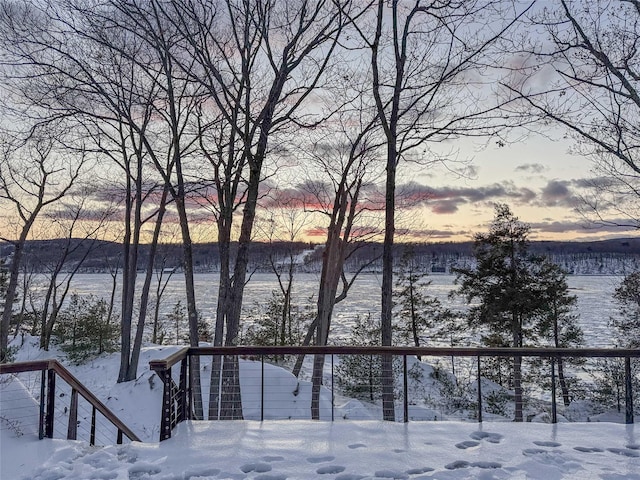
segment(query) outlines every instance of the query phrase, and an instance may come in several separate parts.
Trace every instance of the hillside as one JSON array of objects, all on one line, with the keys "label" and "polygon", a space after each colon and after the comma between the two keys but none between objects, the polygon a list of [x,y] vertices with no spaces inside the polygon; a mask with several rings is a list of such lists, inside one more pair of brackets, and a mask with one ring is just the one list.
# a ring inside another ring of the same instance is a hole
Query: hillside
[{"label": "hillside", "polygon": [[[531,253],[547,256],[571,273],[582,274],[623,274],[640,268],[640,238],[633,237],[589,242],[571,242],[549,241],[531,242]],[[268,259],[273,258],[276,263],[285,263],[294,257],[301,271],[319,271],[321,264],[322,246],[303,242],[285,243],[265,243],[257,242],[252,245],[252,270],[267,271],[271,268]],[[472,262],[472,242],[445,243],[401,244],[396,245],[397,259],[401,258],[403,252],[410,246],[425,271],[446,273],[455,265],[467,265]],[[85,256],[80,272],[104,272],[121,266],[122,247],[117,242],[72,240],[71,249],[66,268],[71,269]],[[66,239],[29,241],[25,247],[25,262],[33,272],[45,272],[57,261],[59,254],[65,247]],[[347,268],[353,271],[373,261],[367,270],[377,270],[379,266],[375,259],[381,255],[383,245],[371,242],[356,245],[347,263]],[[193,244],[195,268],[197,272],[214,272],[218,270],[219,256],[216,243]],[[162,244],[160,248],[155,268],[180,268],[182,257],[181,244]],[[141,245],[137,267],[142,270],[148,263],[149,245]],[[13,248],[10,244],[0,243],[0,258],[9,259]],[[238,246],[233,243],[232,254]]]}]

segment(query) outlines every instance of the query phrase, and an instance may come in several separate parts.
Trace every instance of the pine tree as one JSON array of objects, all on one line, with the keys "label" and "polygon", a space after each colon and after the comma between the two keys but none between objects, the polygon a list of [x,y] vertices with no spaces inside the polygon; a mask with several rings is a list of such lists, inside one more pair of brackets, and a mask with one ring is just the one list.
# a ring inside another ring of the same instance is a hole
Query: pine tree
[{"label": "pine tree", "polygon": [[[609,325],[612,330],[615,346],[619,348],[640,348],[640,270],[626,276],[616,289],[613,295],[620,307],[620,311],[609,319]],[[592,394],[595,403],[621,411],[625,393],[625,370],[624,361],[618,357],[597,360],[593,375],[595,385]],[[632,391],[640,391],[640,363],[632,358],[631,365]]]},{"label": "pine tree", "polygon": [[[382,398],[382,355],[340,355],[338,364],[335,369],[335,375],[338,386],[343,394],[347,396],[373,402]],[[355,345],[362,346],[381,346],[380,324],[369,315],[362,317],[358,316],[351,330],[349,338],[353,339]],[[397,357],[392,364],[394,371],[398,372],[401,367]],[[395,394],[399,393],[399,385],[394,385]],[[398,374],[393,377],[398,379]]]},{"label": "pine tree", "polygon": [[60,314],[53,332],[53,340],[68,356],[71,361],[79,364],[100,353],[117,351],[119,347],[119,325],[109,320],[107,302],[103,299],[99,299],[92,295],[83,298],[73,293],[69,305]]},{"label": "pine tree", "polygon": [[[576,296],[570,294],[565,271],[557,265],[543,258],[539,258],[532,262],[534,277],[537,281],[540,305],[539,317],[536,325],[540,338],[545,339],[555,348],[572,348],[584,346],[584,334],[577,321],[578,316],[574,314],[577,303]],[[565,375],[565,359],[557,358],[558,377],[564,405],[568,406],[571,400],[569,388],[571,382]],[[581,359],[568,360],[572,365],[578,365],[584,363]],[[548,374],[543,377],[548,379]]]},{"label": "pine tree", "polygon": [[[340,355],[336,373],[337,383],[343,394],[347,396],[373,402],[379,399],[382,393],[381,371],[382,365],[380,355]],[[358,346],[380,346],[380,328],[369,314],[363,318],[358,316],[351,330],[350,338],[356,340]]]},{"label": "pine tree", "polygon": [[[496,214],[487,234],[481,233],[475,234],[473,250],[477,263],[476,269],[457,269],[456,283],[460,284],[459,294],[464,295],[469,303],[477,300],[477,304],[471,307],[469,314],[469,323],[473,326],[484,330],[483,341],[487,346],[523,347],[525,338],[531,340],[535,339],[535,331],[531,323],[540,307],[539,300],[530,266],[528,250],[529,243],[528,238],[530,227],[514,216],[507,205],[501,204],[496,206]],[[522,384],[522,357],[514,356],[512,367],[512,383],[515,395],[515,421],[523,421],[522,406],[523,395]]]},{"label": "pine tree", "polygon": [[431,285],[431,281],[426,280],[427,274],[421,271],[415,257],[413,249],[409,248],[404,252],[397,277],[394,294],[396,311],[395,320],[396,324],[394,333],[401,344],[411,344],[417,347],[424,345],[425,336],[430,333],[431,338],[436,337],[453,338],[456,334],[456,326],[454,315],[450,310],[444,307],[438,298],[427,295],[424,291]]},{"label": "pine tree", "polygon": [[640,270],[626,276],[614,292],[614,298],[620,306],[620,313],[610,319],[610,323],[614,330],[617,346],[627,348],[640,348]]}]

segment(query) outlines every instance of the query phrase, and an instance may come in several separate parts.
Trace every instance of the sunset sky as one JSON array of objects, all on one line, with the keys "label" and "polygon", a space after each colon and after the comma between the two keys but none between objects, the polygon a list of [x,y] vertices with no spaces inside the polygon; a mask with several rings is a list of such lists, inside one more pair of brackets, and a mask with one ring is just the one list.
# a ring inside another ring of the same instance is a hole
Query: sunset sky
[{"label": "sunset sky", "polygon": [[[399,241],[466,241],[471,239],[474,233],[486,231],[494,215],[494,204],[507,202],[515,215],[531,226],[531,240],[592,240],[638,236],[640,232],[632,227],[620,227],[595,223],[593,215],[586,215],[584,197],[588,198],[594,192],[587,186],[598,176],[591,161],[569,151],[573,145],[572,140],[562,140],[561,132],[555,131],[555,140],[542,135],[532,134],[503,146],[484,140],[461,140],[441,148],[450,148],[460,162],[468,160],[468,175],[462,176],[449,172],[443,167],[424,167],[400,163],[399,170],[401,177],[399,191],[408,191],[425,200],[408,212],[399,215],[401,219],[411,219],[405,235],[399,237]],[[615,212],[603,211],[605,219],[614,221],[619,218]],[[300,235],[314,242],[324,241],[319,233],[311,236]]]},{"label": "sunset sky", "polygon": [[[581,197],[590,195],[591,191],[586,187],[597,175],[590,160],[570,153],[571,140],[552,140],[545,136],[530,134],[503,146],[484,140],[460,140],[439,146],[459,161],[448,164],[451,169],[466,166],[467,175],[463,176],[450,172],[443,166],[422,166],[406,163],[399,164],[399,192],[421,199],[410,209],[398,213],[399,224],[397,241],[439,242],[471,240],[474,233],[486,231],[494,215],[494,204],[507,202],[515,215],[531,226],[531,240],[593,240],[639,236],[640,232],[635,228],[597,225],[579,211],[585,206]],[[296,235],[295,240],[323,243],[325,239],[326,216],[317,216],[307,220]],[[192,226],[193,241],[198,242],[216,242],[216,234],[213,219],[210,214],[195,214],[202,218]],[[60,232],[45,214],[31,236],[39,239],[57,236]],[[170,242],[180,242],[176,214],[168,214],[164,223],[165,239]],[[269,207],[259,209],[259,221],[255,236],[257,240],[268,240],[264,226]],[[284,167],[280,188],[293,192],[297,190],[296,176],[288,176]],[[0,215],[5,224],[3,236],[16,228],[13,213],[6,209]],[[117,232],[121,231],[120,215],[115,215],[110,223],[111,229],[104,236],[108,239],[117,240]],[[272,237],[279,240],[288,240],[288,234],[281,233]],[[616,220],[615,212],[605,213],[607,219]],[[149,234],[153,228],[150,223],[145,229]],[[379,176],[379,183],[383,185],[383,178]],[[101,199],[109,196],[102,192]],[[380,175],[385,172],[379,167]]]},{"label": "sunset sky", "polygon": [[[615,208],[608,208],[600,201],[597,213],[603,221],[596,223],[586,201],[598,192],[589,186],[603,181],[606,175],[596,169],[593,161],[574,152],[575,140],[563,137],[567,133],[546,123],[544,131],[505,131],[506,138],[455,138],[455,134],[423,137],[442,141],[418,146],[449,160],[442,164],[428,164],[428,157],[413,164],[401,159],[398,168],[398,204],[409,203],[410,207],[397,209],[397,241],[468,241],[476,233],[486,231],[494,215],[496,203],[506,203],[520,220],[531,225],[531,240],[592,240],[640,236],[638,225],[640,197],[628,192],[615,198]],[[287,208],[298,211],[295,236],[280,232],[271,215],[276,204],[269,195],[297,198],[304,182],[328,182],[325,170],[336,167],[328,160],[326,169],[309,167],[309,158],[324,152],[309,152],[332,135],[318,136],[310,143],[305,143],[305,134],[296,124],[285,133],[294,137],[292,147],[274,137],[269,139],[268,171],[261,174],[266,177],[254,235],[256,240],[301,240],[316,243],[325,242],[327,217],[317,214],[303,216],[301,203],[292,202]],[[525,83],[535,91],[551,88],[555,68],[543,62],[540,69],[526,66],[528,56],[497,48],[501,56],[493,72],[468,70],[441,92],[429,111],[435,121],[425,114],[424,132],[439,131],[428,122],[447,124],[448,119],[482,106],[491,110],[495,97],[504,102],[505,89],[494,85],[519,86]],[[337,99],[355,98],[346,103],[356,111],[365,113],[372,102],[355,81],[360,76],[365,79],[368,60],[356,56],[359,50],[349,45],[333,68],[340,68],[341,75],[332,79],[342,87],[325,95],[309,96],[306,114],[322,113],[322,100],[335,105]],[[114,206],[122,195],[123,171],[107,158],[97,158],[97,169],[87,172],[87,177],[99,186],[84,217],[96,221],[111,201]],[[357,227],[371,239],[381,240],[383,214],[379,209],[384,197],[384,149],[381,145],[375,164],[377,173],[366,180],[372,193],[368,201],[371,209]],[[216,242],[215,221],[210,209],[202,208],[195,199],[190,206],[192,239],[197,242]],[[0,201],[0,237],[16,239],[21,225],[11,202]],[[214,177],[201,153],[191,152],[186,159],[192,180],[200,186]],[[53,218],[44,211],[30,236],[37,239],[61,236]],[[104,238],[116,240],[123,234],[123,208],[120,202],[108,223]],[[180,242],[176,213],[171,208],[163,224],[165,241]],[[563,95],[563,99],[582,121],[585,114],[576,101],[581,96]],[[144,167],[144,182],[161,185],[153,166]],[[424,89],[424,79],[440,78],[423,72],[415,77],[415,89]],[[480,29],[477,17],[467,16],[472,19],[467,27],[475,39]],[[528,104],[514,101],[514,111],[529,118]],[[158,151],[163,155],[163,123],[158,121]],[[478,134],[482,130],[468,130],[454,122],[455,133]],[[500,123],[512,121],[510,107],[498,116]],[[144,214],[152,214],[156,195],[150,195]],[[143,239],[149,241],[154,222],[147,222]],[[521,34],[537,38],[523,22]],[[296,160],[290,162],[285,155],[293,149]],[[355,83],[354,92],[336,92],[350,89],[350,81]],[[514,2],[525,10],[529,2]],[[592,114],[590,121],[598,127],[597,117]],[[499,23],[494,15],[486,25]],[[537,8],[544,9],[547,2],[538,2]],[[417,68],[426,63],[415,60]],[[539,128],[527,120],[529,128]],[[0,122],[11,123],[6,116]],[[255,72],[269,72],[266,67]],[[236,227],[240,222],[240,206]],[[255,80],[269,81],[259,76]]]},{"label": "sunset sky", "polygon": [[[570,153],[572,143],[568,140],[553,140],[534,134],[524,139],[501,147],[494,143],[486,146],[469,144],[460,149],[460,158],[472,158],[471,169],[475,176],[466,178],[440,172],[436,176],[423,171],[416,174],[413,180],[432,192],[432,198],[426,202],[420,210],[422,220],[425,224],[424,237],[429,240],[454,241],[468,240],[474,232],[485,231],[493,216],[493,205],[497,202],[507,203],[518,217],[532,227],[532,238],[539,240],[588,240],[639,235],[636,228],[597,225],[583,214],[585,204],[582,198],[593,193],[586,187],[597,175],[590,160]],[[616,218],[615,212],[610,212],[607,218],[612,220]]]}]

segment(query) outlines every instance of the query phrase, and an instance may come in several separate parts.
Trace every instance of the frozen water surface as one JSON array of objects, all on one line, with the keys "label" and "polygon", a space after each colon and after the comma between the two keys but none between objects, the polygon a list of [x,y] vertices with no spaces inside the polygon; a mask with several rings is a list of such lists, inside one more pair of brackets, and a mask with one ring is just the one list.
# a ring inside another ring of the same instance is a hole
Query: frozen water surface
[{"label": "frozen water surface", "polygon": [[[568,280],[570,292],[578,298],[577,310],[587,346],[596,347],[606,347],[611,346],[607,323],[609,318],[618,308],[611,296],[623,277],[612,275],[569,275]],[[349,334],[349,328],[358,315],[379,314],[381,276],[376,274],[363,274],[358,278],[346,299],[335,307],[332,328],[332,338],[345,337]],[[277,289],[276,276],[265,273],[255,273],[247,285],[243,307],[245,314],[261,305],[264,306],[271,297],[272,290]],[[217,298],[218,276],[212,273],[195,274],[195,285],[199,311],[207,321],[213,322]],[[71,290],[81,294],[91,293],[99,297],[108,297],[111,286],[111,277],[107,274],[79,274],[74,277]],[[427,277],[432,282],[426,293],[437,297],[450,308],[463,310],[467,308],[461,298],[448,299],[449,292],[455,288],[453,275],[434,274]],[[319,274],[300,273],[295,275],[294,292],[294,302],[302,305],[317,292]],[[171,279],[165,292],[161,306],[163,315],[169,314],[178,299],[184,304],[184,279],[176,273]]]}]

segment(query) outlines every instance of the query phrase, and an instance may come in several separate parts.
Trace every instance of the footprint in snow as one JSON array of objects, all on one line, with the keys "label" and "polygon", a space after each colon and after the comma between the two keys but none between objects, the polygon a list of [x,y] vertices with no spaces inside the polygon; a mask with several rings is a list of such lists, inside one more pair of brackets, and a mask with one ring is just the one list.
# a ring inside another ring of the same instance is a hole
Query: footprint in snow
[{"label": "footprint in snow", "polygon": [[328,466],[323,466],[317,469],[315,473],[322,474],[337,474],[343,472],[346,468],[347,467],[336,465],[326,465]]},{"label": "footprint in snow", "polygon": [[380,470],[375,472],[374,476],[376,477],[389,479],[400,480],[405,480],[409,479],[409,475],[405,473],[391,470]]},{"label": "footprint in snow", "polygon": [[480,443],[477,441],[470,440],[468,441],[464,441],[459,443],[454,446],[459,449],[466,449],[478,446]]},{"label": "footprint in snow", "polygon": [[475,440],[485,440],[491,443],[499,443],[504,437],[500,434],[496,433],[492,433],[480,431],[477,431],[470,434],[470,437]]},{"label": "footprint in snow", "polygon": [[320,463],[333,461],[336,458],[333,456],[319,456],[317,457],[310,457],[306,459],[307,462],[312,463]]},{"label": "footprint in snow", "polygon": [[286,475],[280,474],[262,474],[264,475],[259,475],[255,477],[255,480],[285,480],[287,479]]},{"label": "footprint in snow", "polygon": [[416,475],[429,472],[434,471],[434,469],[430,467],[423,467],[419,468],[414,468],[406,470],[405,474],[412,475]]},{"label": "footprint in snow", "polygon": [[137,454],[133,453],[130,452],[128,448],[123,448],[117,451],[117,457],[119,462],[135,463],[137,460]]},{"label": "footprint in snow", "polygon": [[365,476],[367,475],[347,474],[342,474],[335,477],[335,480],[361,480],[367,477]]},{"label": "footprint in snow", "polygon": [[625,448],[607,448],[607,451],[616,454],[628,457],[632,457],[635,458],[640,457],[640,452],[631,449]]},{"label": "footprint in snow", "polygon": [[396,453],[403,453],[407,450],[401,449],[393,449],[393,452]]},{"label": "footprint in snow", "polygon": [[626,448],[634,450],[640,450],[640,444],[630,444],[626,445]]},{"label": "footprint in snow", "polygon": [[497,469],[502,468],[502,464],[501,464],[497,462],[484,461],[480,461],[478,462],[474,462],[470,464],[470,466],[479,468],[484,469]]},{"label": "footprint in snow", "polygon": [[191,469],[184,472],[184,476],[185,480],[190,480],[191,478],[210,477],[216,476],[220,474],[220,470],[216,468],[206,468],[202,469]]},{"label": "footprint in snow", "polygon": [[534,441],[533,443],[536,445],[546,447],[560,447],[561,445],[560,443],[552,441]]},{"label": "footprint in snow", "polygon": [[445,466],[446,469],[450,470],[454,470],[458,469],[467,468],[470,466],[470,463],[466,461],[460,460],[452,462],[446,465]]},{"label": "footprint in snow", "polygon": [[601,448],[595,447],[587,447],[577,446],[573,449],[583,453],[596,453],[603,452],[605,451]]},{"label": "footprint in snow", "polygon": [[242,474],[231,473],[222,471],[223,472],[219,473],[220,478],[224,478],[226,480],[244,480],[246,477],[246,475]]},{"label": "footprint in snow", "polygon": [[348,448],[351,449],[365,448],[368,446],[365,444],[361,443],[358,443],[354,444],[348,445]]},{"label": "footprint in snow", "polygon": [[245,473],[253,472],[260,473],[268,472],[272,470],[272,466],[267,463],[258,462],[254,463],[249,463],[244,465],[240,467],[240,470]]},{"label": "footprint in snow", "polygon": [[129,480],[135,480],[158,474],[162,471],[158,466],[150,464],[144,463],[139,463],[129,468],[128,472],[128,476]]},{"label": "footprint in snow", "polygon": [[282,461],[286,459],[282,456],[265,456],[261,458],[266,462],[271,462]]},{"label": "footprint in snow", "polygon": [[531,456],[535,455],[544,454],[548,453],[548,451],[543,449],[537,448],[528,448],[530,449],[525,449],[522,451],[523,455],[527,456]]}]

